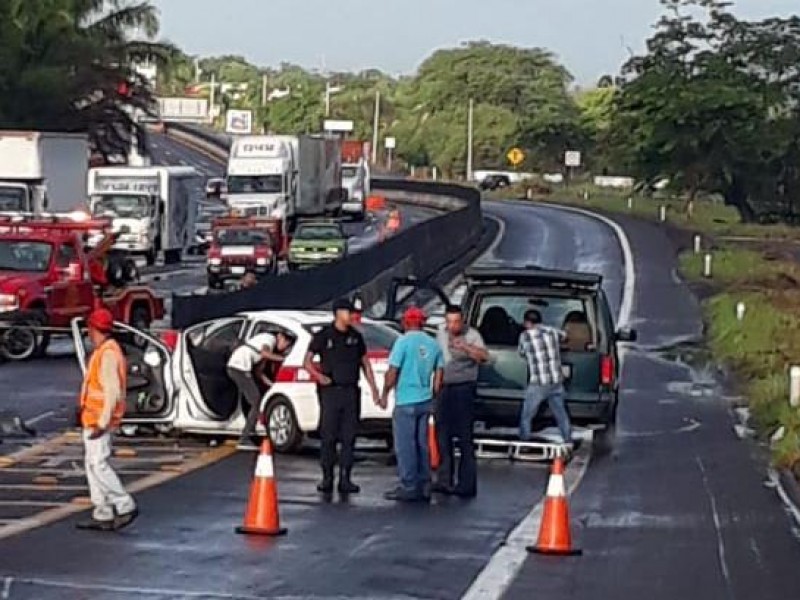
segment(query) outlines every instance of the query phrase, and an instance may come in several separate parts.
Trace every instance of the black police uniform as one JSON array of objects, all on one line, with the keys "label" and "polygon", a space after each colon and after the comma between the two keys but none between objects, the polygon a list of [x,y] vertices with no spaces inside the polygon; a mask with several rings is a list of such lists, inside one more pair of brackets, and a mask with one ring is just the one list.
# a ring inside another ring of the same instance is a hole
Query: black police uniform
[{"label": "black police uniform", "polygon": [[360,396],[359,379],[362,360],[367,351],[363,337],[359,331],[351,326],[344,333],[330,324],[315,334],[309,348],[309,352],[320,357],[322,373],[333,381],[330,386],[317,386],[320,405],[321,463],[323,474],[323,482],[320,488],[330,488],[332,484],[333,470],[337,460],[337,441],[341,443],[339,490],[357,491],[357,487],[349,481],[354,459],[354,448],[360,413]]}]

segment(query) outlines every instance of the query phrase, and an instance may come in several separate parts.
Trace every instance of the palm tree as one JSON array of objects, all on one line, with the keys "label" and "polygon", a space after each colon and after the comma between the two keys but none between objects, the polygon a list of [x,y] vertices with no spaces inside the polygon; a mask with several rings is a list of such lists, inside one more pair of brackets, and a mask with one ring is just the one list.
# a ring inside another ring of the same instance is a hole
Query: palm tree
[{"label": "palm tree", "polygon": [[96,150],[105,156],[127,153],[134,138],[144,145],[144,131],[133,116],[140,112],[154,114],[153,92],[132,65],[143,57],[162,63],[176,52],[172,45],[153,41],[158,31],[157,10],[147,1],[110,0],[5,0],[0,6],[0,127],[87,132]]}]

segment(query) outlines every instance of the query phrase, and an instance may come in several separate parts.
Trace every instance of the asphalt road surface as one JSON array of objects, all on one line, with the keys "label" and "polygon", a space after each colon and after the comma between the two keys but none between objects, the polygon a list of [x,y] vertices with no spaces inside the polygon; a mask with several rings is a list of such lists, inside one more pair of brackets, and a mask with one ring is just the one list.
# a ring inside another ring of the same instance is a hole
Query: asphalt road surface
[{"label": "asphalt road surface", "polygon": [[[241,454],[138,495],[143,514],[132,528],[114,536],[74,531],[71,519],[0,541],[0,578],[10,599],[133,598],[458,598],[468,592],[471,598],[631,599],[662,598],[769,600],[800,597],[800,549],[789,518],[773,491],[763,487],[764,463],[758,448],[738,441],[732,432],[729,400],[717,382],[715,369],[703,363],[690,343],[702,332],[699,304],[674,275],[675,259],[669,240],[655,225],[621,219],[633,254],[633,278],[626,278],[625,256],[613,229],[593,218],[554,208],[521,204],[486,203],[485,212],[502,222],[504,234],[483,261],[595,270],[603,274],[605,288],[616,310],[631,309],[630,323],[639,329],[641,343],[625,352],[618,432],[611,453],[595,452],[587,471],[571,465],[567,478],[578,485],[571,499],[574,537],[584,556],[567,558],[530,558],[509,534],[541,499],[547,471],[534,465],[484,461],[481,465],[479,498],[473,502],[445,501],[429,506],[395,506],[382,500],[381,493],[393,484],[394,472],[377,456],[363,450],[355,475],[365,492],[349,501],[324,502],[313,490],[318,473],[314,454],[277,458],[282,524],[290,529],[287,538],[255,540],[234,535],[233,528],[241,523],[254,457]],[[9,378],[7,366],[0,367],[0,388],[30,388],[27,398],[45,393],[36,379],[47,367],[30,362],[29,371]],[[535,528],[524,542],[534,543]]]}]

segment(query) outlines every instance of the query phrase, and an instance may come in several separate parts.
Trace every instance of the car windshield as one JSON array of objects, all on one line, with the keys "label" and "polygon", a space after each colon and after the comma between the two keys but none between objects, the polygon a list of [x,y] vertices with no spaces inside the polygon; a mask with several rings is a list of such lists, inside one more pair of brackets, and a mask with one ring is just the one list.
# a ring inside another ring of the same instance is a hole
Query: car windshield
[{"label": "car windshield", "polygon": [[150,212],[150,202],[149,198],[145,196],[127,195],[110,195],[104,196],[94,197],[92,203],[94,216],[107,216],[119,218],[129,218],[136,219],[149,216]]},{"label": "car windshield", "polygon": [[283,192],[283,179],[281,175],[265,175],[263,176],[229,176],[227,182],[228,194],[234,194],[255,193],[268,194],[278,194]]},{"label": "car windshield", "polygon": [[319,225],[307,225],[299,227],[295,235],[295,239],[304,240],[339,240],[343,239],[343,235],[341,231],[337,226]]},{"label": "car windshield", "polygon": [[358,167],[352,166],[342,166],[342,177],[345,178],[351,179],[356,177],[358,173]]},{"label": "car windshield", "polygon": [[45,242],[40,242],[5,240],[0,240],[0,271],[14,271],[43,272],[48,269],[53,249],[52,244]]},{"label": "car windshield", "polygon": [[216,237],[217,243],[222,246],[239,245],[246,245],[248,246],[269,244],[270,240],[269,233],[262,231],[256,231],[249,229],[222,229],[217,232]]},{"label": "car windshield", "polygon": [[229,212],[227,208],[223,206],[202,206],[197,217],[197,222],[208,223],[215,218],[223,216]]},{"label": "car windshield", "polygon": [[524,315],[529,310],[537,310],[541,316],[543,324],[562,330],[571,330],[577,335],[579,328],[581,336],[588,338],[587,343],[594,340],[593,314],[589,309],[587,299],[560,295],[514,293],[492,294],[480,295],[476,311],[471,316],[471,325],[479,330],[487,344],[498,346],[517,346],[523,327]]},{"label": "car windshield", "polygon": [[0,187],[0,212],[27,212],[28,210],[26,199],[26,191],[21,188]]}]

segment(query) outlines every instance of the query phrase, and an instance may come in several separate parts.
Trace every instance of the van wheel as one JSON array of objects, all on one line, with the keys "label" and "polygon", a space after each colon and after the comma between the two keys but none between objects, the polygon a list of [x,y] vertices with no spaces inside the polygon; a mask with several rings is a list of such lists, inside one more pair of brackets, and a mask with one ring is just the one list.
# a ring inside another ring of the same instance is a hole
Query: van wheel
[{"label": "van wheel", "polygon": [[270,402],[265,412],[265,420],[267,431],[276,451],[280,453],[295,453],[300,449],[303,439],[303,435],[298,426],[297,419],[290,401],[284,397],[280,396]]}]

